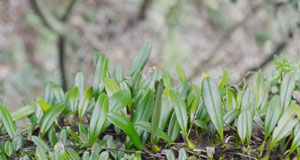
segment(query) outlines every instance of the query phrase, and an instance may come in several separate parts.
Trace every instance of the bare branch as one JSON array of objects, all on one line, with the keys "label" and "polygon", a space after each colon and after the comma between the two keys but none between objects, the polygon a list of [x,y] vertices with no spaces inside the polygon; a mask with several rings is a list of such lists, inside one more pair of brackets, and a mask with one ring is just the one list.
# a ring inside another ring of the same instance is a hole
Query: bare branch
[{"label": "bare branch", "polygon": [[52,15],[47,8],[41,1],[42,0],[30,0],[32,7],[36,13],[41,19],[45,26],[46,26],[50,29],[56,33],[60,34],[64,34],[65,30],[65,28],[63,24],[58,20],[54,17]]}]

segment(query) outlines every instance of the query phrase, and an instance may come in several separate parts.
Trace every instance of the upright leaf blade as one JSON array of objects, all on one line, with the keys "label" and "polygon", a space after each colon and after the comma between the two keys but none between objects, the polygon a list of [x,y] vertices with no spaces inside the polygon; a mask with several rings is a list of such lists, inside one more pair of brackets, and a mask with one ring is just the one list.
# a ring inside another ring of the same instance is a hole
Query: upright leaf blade
[{"label": "upright leaf blade", "polygon": [[40,148],[45,151],[50,151],[50,149],[48,145],[40,138],[36,136],[32,136],[32,140],[37,147]]},{"label": "upright leaf blade", "polygon": [[179,92],[175,93],[172,89],[170,92],[170,94],[171,100],[174,107],[177,119],[183,135],[186,136],[187,132],[187,123],[188,119],[187,114],[187,109],[180,93]]},{"label": "upright leaf blade", "polygon": [[78,88],[78,91],[80,96],[84,94],[85,84],[85,78],[83,73],[82,72],[78,72],[75,77],[75,79],[74,86]]},{"label": "upright leaf blade", "polygon": [[284,113],[280,118],[277,125],[274,130],[272,136],[272,138],[270,144],[270,149],[272,149],[276,143],[280,141],[280,140],[288,135],[299,121],[300,113],[300,108],[297,104],[293,104],[289,106]]},{"label": "upright leaf blade", "polygon": [[229,73],[227,69],[225,69],[223,73],[222,79],[221,80],[218,86],[219,91],[220,90],[226,86],[229,80]]},{"label": "upright leaf blade", "polygon": [[133,61],[133,63],[132,63],[130,68],[127,74],[128,76],[132,76],[136,71],[142,71],[148,60],[149,59],[152,48],[151,44],[149,43],[145,43],[139,51],[137,55]]},{"label": "upright leaf blade", "polygon": [[0,113],[2,122],[4,125],[5,129],[12,140],[15,137],[16,133],[16,129],[15,125],[13,121],[13,119],[10,113],[7,109],[6,107],[2,106],[0,106]]},{"label": "upright leaf blade", "polygon": [[120,90],[120,88],[118,84],[114,81],[113,80],[104,78],[104,80],[103,80],[107,94],[109,97],[113,95],[115,93]]},{"label": "upright leaf blade", "polygon": [[251,138],[253,126],[252,116],[249,110],[244,110],[239,116],[237,122],[237,126],[238,134],[241,140],[241,141],[243,145],[246,138],[247,142],[248,143],[249,143]]},{"label": "upright leaf blade", "polygon": [[108,59],[106,55],[102,54],[100,54],[98,58],[98,61],[96,62],[94,74],[93,87],[93,92],[96,97],[99,93],[100,90],[101,92],[104,87],[103,81],[106,76],[106,75],[108,68]]},{"label": "upright leaf blade", "polygon": [[278,95],[274,95],[276,96],[273,96],[268,107],[268,109],[266,115],[264,127],[265,137],[266,140],[269,135],[270,135],[277,123],[280,117],[281,113],[281,106],[280,97]]},{"label": "upright leaf blade", "polygon": [[42,137],[43,137],[48,130],[50,128],[54,121],[55,121],[65,108],[67,106],[64,104],[57,104],[51,107],[51,108],[47,110],[41,119],[40,123],[39,127],[40,125],[40,130]]},{"label": "upright leaf blade", "polygon": [[205,77],[202,82],[201,93],[203,99],[204,105],[210,117],[212,123],[216,129],[222,141],[223,141],[223,130],[224,126],[223,117],[223,110],[221,102],[220,94],[218,90],[218,88],[214,81],[209,77]]},{"label": "upright leaf blade", "polygon": [[93,94],[92,88],[90,88],[86,90],[84,95],[81,96],[79,101],[78,108],[78,115],[80,120],[82,119],[86,112],[89,104],[92,98]]},{"label": "upright leaf blade", "polygon": [[151,124],[151,142],[155,142],[153,140],[155,132],[156,132],[156,128],[160,127],[158,126],[160,118],[162,103],[162,97],[164,84],[162,78],[161,80],[156,82],[155,84],[156,92],[155,97],[154,108],[152,113]]},{"label": "upright leaf blade", "polygon": [[281,105],[281,109],[283,113],[288,106],[289,106],[292,96],[295,86],[296,81],[296,77],[294,72],[290,72],[285,75],[281,84],[280,91]]},{"label": "upright leaf blade", "polygon": [[176,70],[179,77],[180,82],[182,83],[186,81],[186,78],[184,70],[179,64],[176,64]]},{"label": "upright leaf blade", "polygon": [[91,144],[92,146],[96,140],[97,139],[104,124],[106,119],[106,115],[108,111],[109,106],[108,101],[108,97],[105,95],[107,94],[102,93],[99,97],[94,108],[90,122],[89,129],[89,136]]},{"label": "upright leaf blade", "polygon": [[123,130],[129,137],[133,143],[137,148],[137,149],[142,150],[142,147],[138,134],[135,129],[133,125],[128,119],[121,115],[117,113],[112,112],[107,114],[107,118],[108,120],[119,128]]}]

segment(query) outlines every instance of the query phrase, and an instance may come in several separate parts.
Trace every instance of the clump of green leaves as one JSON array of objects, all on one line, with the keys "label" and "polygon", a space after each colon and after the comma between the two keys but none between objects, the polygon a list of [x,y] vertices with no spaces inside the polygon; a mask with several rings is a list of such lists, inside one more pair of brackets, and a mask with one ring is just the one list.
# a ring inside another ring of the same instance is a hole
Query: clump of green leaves
[{"label": "clump of green leaves", "polygon": [[[179,80],[177,84],[166,70],[154,67],[152,72],[142,74],[150,55],[151,45],[147,42],[141,48],[126,75],[119,65],[112,71],[108,66],[109,61],[106,55],[94,52],[94,77],[92,86],[86,87],[84,75],[89,73],[77,73],[72,87],[65,93],[59,85],[50,82],[47,86],[43,95],[37,97],[34,102],[23,101],[23,106],[9,113],[8,107],[4,101],[0,98],[0,119],[1,135],[6,137],[0,145],[0,153],[1,159],[16,158],[27,159],[31,158],[42,159],[125,159],[160,158],[175,159],[177,154],[179,159],[215,158],[214,153],[211,149],[215,147],[225,148],[233,143],[249,156],[268,158],[274,149],[290,150],[287,157],[299,155],[300,137],[300,126],[299,121],[300,109],[292,94],[298,89],[299,73],[299,67],[285,59],[281,61],[275,57],[275,70],[272,79],[265,79],[263,73],[259,71],[253,85],[233,85],[229,83],[230,75],[226,69],[219,83],[203,73],[200,85],[188,82],[183,68],[177,63],[176,68]],[[26,118],[30,125],[25,130],[17,128],[15,122]],[[210,144],[206,152],[200,148],[203,139],[208,139]],[[254,132],[260,132],[262,140],[258,141]],[[226,151],[220,158],[230,156]],[[252,151],[259,147],[261,154]],[[278,92],[273,91],[274,86],[278,88]],[[235,139],[229,143],[230,139]]]}]

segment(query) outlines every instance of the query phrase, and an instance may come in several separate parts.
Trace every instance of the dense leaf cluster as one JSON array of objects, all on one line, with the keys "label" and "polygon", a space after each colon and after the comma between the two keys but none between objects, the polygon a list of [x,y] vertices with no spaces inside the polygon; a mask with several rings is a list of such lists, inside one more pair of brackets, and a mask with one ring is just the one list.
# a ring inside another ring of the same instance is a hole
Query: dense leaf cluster
[{"label": "dense leaf cluster", "polygon": [[[279,148],[282,152],[281,156],[289,157],[297,155],[300,142],[300,108],[293,96],[298,86],[299,67],[292,64],[284,58],[282,62],[276,58],[276,68],[269,79],[265,79],[259,71],[254,84],[233,85],[228,83],[229,77],[229,72],[225,70],[221,80],[218,84],[204,73],[202,77],[200,86],[187,82],[183,68],[178,64],[176,68],[179,78],[179,82],[176,86],[167,70],[153,68],[153,71],[143,76],[142,72],[150,55],[151,45],[146,43],[140,50],[125,77],[121,68],[116,66],[114,72],[108,69],[108,59],[104,54],[94,53],[94,78],[92,87],[86,88],[84,73],[77,73],[73,87],[66,92],[59,86],[51,82],[47,86],[43,95],[36,98],[33,104],[23,100],[23,106],[12,112],[8,111],[6,103],[1,99],[0,106],[1,130],[0,159],[14,158],[29,159],[103,159],[140,159],[144,158],[193,159],[214,157],[225,158],[232,155],[228,152],[213,152],[210,148],[225,149],[232,147],[240,152],[239,156],[260,157],[267,159],[275,154],[271,150]],[[25,118],[30,122],[28,128],[16,129],[15,122]],[[201,143],[206,139],[210,144],[205,148]]]}]

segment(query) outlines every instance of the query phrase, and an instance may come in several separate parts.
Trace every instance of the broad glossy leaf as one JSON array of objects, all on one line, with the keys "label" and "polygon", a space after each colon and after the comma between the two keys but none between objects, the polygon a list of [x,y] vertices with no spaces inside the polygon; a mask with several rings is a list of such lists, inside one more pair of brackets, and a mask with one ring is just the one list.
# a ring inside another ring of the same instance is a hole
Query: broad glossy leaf
[{"label": "broad glossy leaf", "polygon": [[293,93],[295,86],[296,81],[296,77],[294,72],[290,72],[285,75],[282,81],[280,89],[281,106],[282,113],[283,112],[284,112],[287,107],[289,106]]},{"label": "broad glossy leaf", "polygon": [[51,109],[51,105],[46,102],[42,100],[37,100],[37,102],[40,107],[44,112],[48,110],[50,107]]},{"label": "broad glossy leaf", "polygon": [[201,93],[206,110],[207,111],[212,123],[216,129],[222,141],[223,141],[223,130],[224,126],[223,117],[223,111],[220,94],[218,90],[218,88],[214,81],[209,77],[207,77],[203,79],[201,89]]},{"label": "broad glossy leaf", "polygon": [[156,127],[157,129],[159,126],[159,122],[161,113],[162,101],[163,88],[164,86],[162,78],[161,80],[156,82],[155,86],[156,90],[155,95],[154,108],[152,113],[151,124],[151,142],[153,142],[154,135],[156,131]]},{"label": "broad glossy leaf", "polygon": [[50,105],[54,105],[53,104],[55,100],[55,96],[53,91],[53,87],[54,83],[53,82],[49,82],[47,85],[47,86],[44,93],[44,101],[50,104]]},{"label": "broad glossy leaf", "polygon": [[40,131],[42,136],[43,137],[48,130],[52,125],[55,120],[57,120],[58,117],[62,112],[65,108],[67,106],[64,104],[56,104],[46,111],[44,115],[42,116],[39,127],[40,127]]},{"label": "broad glossy leaf", "polygon": [[223,73],[222,79],[221,80],[218,86],[219,91],[220,90],[226,86],[229,80],[229,73],[227,69],[225,69]]},{"label": "broad glossy leaf", "polygon": [[237,108],[237,101],[233,91],[228,87],[227,89],[226,87],[226,111],[228,111],[233,108]]},{"label": "broad glossy leaf", "polygon": [[176,64],[176,70],[179,77],[180,82],[182,83],[182,82],[186,81],[186,78],[184,70],[179,64]]},{"label": "broad glossy leaf", "polygon": [[78,107],[78,111],[79,119],[81,120],[85,114],[87,110],[89,104],[91,100],[93,95],[92,88],[90,88],[86,90],[84,95],[81,96],[79,102]]},{"label": "broad glossy leaf", "polygon": [[130,92],[126,90],[121,90],[117,92],[112,95],[109,99],[109,111],[111,112],[115,112],[117,113],[122,111],[123,109],[124,108],[130,103],[132,99],[131,98]]},{"label": "broad glossy leaf", "polygon": [[103,90],[104,86],[103,81],[106,76],[106,75],[108,68],[108,59],[106,55],[102,54],[100,54],[96,63],[95,67],[93,83],[93,92],[95,97],[97,98],[97,95],[99,95],[99,92]]},{"label": "broad glossy leaf", "polygon": [[25,106],[22,106],[24,107],[18,108],[19,109],[13,111],[12,113],[11,111],[11,116],[13,117],[14,121],[22,119],[27,117],[35,112],[35,108],[33,106],[29,105]]},{"label": "broad glossy leaf", "polygon": [[77,86],[79,94],[80,96],[84,94],[85,84],[85,77],[83,73],[82,72],[78,72],[75,77],[75,81],[74,83],[75,89]]},{"label": "broad glossy leaf", "polygon": [[108,160],[109,158],[109,153],[106,151],[103,152],[102,151],[99,157],[99,160],[101,159],[102,160]]},{"label": "broad glossy leaf", "polygon": [[272,137],[270,144],[270,149],[272,149],[276,143],[280,141],[280,140],[288,135],[292,131],[295,126],[299,121],[300,113],[300,107],[296,104],[291,104],[286,110],[281,117],[278,122],[278,123],[273,132]]},{"label": "broad glossy leaf", "polygon": [[53,87],[53,92],[55,96],[56,102],[57,103],[64,103],[65,101],[65,96],[62,88],[58,85],[54,84]]},{"label": "broad glossy leaf", "polygon": [[109,97],[113,95],[115,93],[120,90],[120,88],[118,84],[114,81],[113,80],[104,78],[104,80],[103,80],[107,94]]},{"label": "broad glossy leaf", "polygon": [[92,146],[100,134],[101,128],[102,128],[104,124],[106,119],[106,115],[108,111],[109,106],[108,99],[107,95],[104,93],[102,93],[99,97],[94,108],[90,121],[89,130],[89,138]]},{"label": "broad glossy leaf", "polygon": [[81,160],[81,159],[79,155],[74,149],[70,148],[68,150],[70,157],[74,160]]},{"label": "broad glossy leaf", "polygon": [[112,112],[107,114],[107,118],[108,120],[119,128],[123,130],[137,148],[137,149],[142,150],[142,146],[138,135],[132,123],[125,117],[117,113]]},{"label": "broad glossy leaf", "polygon": [[170,148],[167,152],[167,160],[176,160],[175,156],[172,150]]},{"label": "broad glossy leaf", "polygon": [[128,76],[132,76],[136,71],[142,71],[148,60],[149,59],[152,48],[151,44],[149,43],[145,43],[139,51],[137,55],[133,61],[127,74]]},{"label": "broad glossy leaf", "polygon": [[256,103],[255,94],[253,90],[253,88],[248,87],[243,94],[240,105],[240,111],[242,112],[244,110],[249,110],[253,118],[255,111],[255,107]]},{"label": "broad glossy leaf", "polygon": [[149,121],[151,117],[153,111],[154,99],[154,95],[153,91],[149,89],[139,102],[137,103],[137,107],[135,112],[131,118],[132,122],[141,121],[139,120],[145,121]]},{"label": "broad glossy leaf", "polygon": [[45,150],[44,150],[39,147],[36,148],[36,153],[37,159],[42,160],[48,160],[48,158]]},{"label": "broad glossy leaf", "polygon": [[11,115],[7,108],[3,106],[0,106],[0,115],[2,122],[4,125],[6,131],[12,140],[15,137],[16,133],[16,128]]},{"label": "broad glossy leaf", "polygon": [[[112,95],[109,99],[109,112],[113,112],[120,113],[131,101],[131,96],[129,91],[125,90],[120,90]],[[108,128],[111,123],[110,122],[106,120],[102,128],[101,129],[100,133],[101,133]]]},{"label": "broad glossy leaf", "polygon": [[18,151],[23,147],[24,143],[24,139],[23,135],[22,135],[19,133],[17,133],[14,138],[12,142],[13,147],[14,151]]},{"label": "broad glossy leaf", "polygon": [[186,160],[187,158],[186,152],[184,148],[181,148],[179,151],[179,153],[178,160]]},{"label": "broad glossy leaf", "polygon": [[48,145],[40,138],[36,136],[32,136],[32,140],[37,147],[38,148],[40,148],[45,151],[50,151],[50,149]]},{"label": "broad glossy leaf", "polygon": [[274,95],[276,96],[273,96],[268,107],[268,108],[265,119],[264,128],[265,136],[265,140],[271,134],[279,119],[281,114],[281,106],[280,97],[278,95]]},{"label": "broad glossy leaf", "polygon": [[264,78],[260,69],[256,78],[255,87],[254,85],[255,89],[255,91],[257,106],[256,104],[257,108],[264,108],[264,105],[267,99],[268,95],[267,91],[266,90]]},{"label": "broad glossy leaf", "polygon": [[175,93],[172,89],[170,92],[171,101],[173,106],[175,110],[177,120],[182,132],[183,136],[185,137],[187,133],[187,123],[188,119],[187,114],[187,109],[185,104],[180,93],[179,92]]},{"label": "broad glossy leaf", "polygon": [[[135,122],[134,125],[138,128],[139,128],[148,132],[152,132],[151,125],[149,122],[141,121],[137,121],[139,122]],[[173,140],[168,136],[159,128],[158,127],[155,131],[154,135],[156,135],[163,139],[169,143],[173,143]]]},{"label": "broad glossy leaf", "polygon": [[241,142],[243,145],[246,138],[247,142],[248,143],[249,143],[251,138],[253,126],[253,123],[252,116],[249,110],[243,110],[241,114],[239,116],[237,122],[237,128],[238,134],[241,140]]},{"label": "broad glossy leaf", "polygon": [[10,157],[14,151],[13,149],[13,145],[12,145],[11,141],[6,141],[4,149],[7,156]]}]

